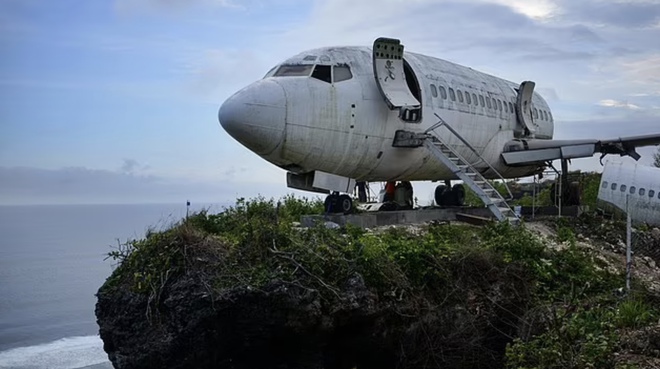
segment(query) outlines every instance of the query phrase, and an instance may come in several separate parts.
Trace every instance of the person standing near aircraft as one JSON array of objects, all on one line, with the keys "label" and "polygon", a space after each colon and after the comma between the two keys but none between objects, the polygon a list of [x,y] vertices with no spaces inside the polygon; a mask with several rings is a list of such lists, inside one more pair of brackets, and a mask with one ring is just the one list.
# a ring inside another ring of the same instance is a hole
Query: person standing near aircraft
[{"label": "person standing near aircraft", "polygon": [[394,201],[395,197],[396,187],[396,182],[394,181],[387,181],[385,187],[385,194],[383,202],[389,202]]}]

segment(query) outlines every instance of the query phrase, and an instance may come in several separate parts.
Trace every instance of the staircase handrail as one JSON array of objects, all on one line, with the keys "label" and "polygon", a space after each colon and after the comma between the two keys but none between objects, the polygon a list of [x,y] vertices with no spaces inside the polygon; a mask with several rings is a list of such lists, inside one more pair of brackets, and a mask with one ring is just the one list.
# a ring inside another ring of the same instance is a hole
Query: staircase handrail
[{"label": "staircase handrail", "polygon": [[[452,133],[462,142],[483,162],[502,180],[506,190],[509,196],[508,198],[512,200],[513,196],[505,180],[501,174],[487,161],[480,155],[476,149],[445,121],[436,113],[433,114],[439,119],[439,122],[435,124],[426,130],[423,134],[428,134],[438,128],[444,126]],[[453,150],[448,144],[447,147]],[[468,160],[462,159],[464,160],[469,164]],[[436,136],[437,140],[440,138]],[[454,153],[457,155],[459,153]]]}]

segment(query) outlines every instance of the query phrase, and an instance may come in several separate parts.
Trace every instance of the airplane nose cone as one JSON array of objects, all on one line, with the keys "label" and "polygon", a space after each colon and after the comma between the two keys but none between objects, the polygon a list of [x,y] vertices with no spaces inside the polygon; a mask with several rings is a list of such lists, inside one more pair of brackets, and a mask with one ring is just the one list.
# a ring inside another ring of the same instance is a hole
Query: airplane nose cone
[{"label": "airplane nose cone", "polygon": [[219,109],[218,118],[221,125],[228,134],[252,151],[260,155],[267,155],[274,151],[284,138],[286,113],[286,98],[283,88],[277,83],[271,80],[263,80],[255,83],[238,92],[226,100]]}]

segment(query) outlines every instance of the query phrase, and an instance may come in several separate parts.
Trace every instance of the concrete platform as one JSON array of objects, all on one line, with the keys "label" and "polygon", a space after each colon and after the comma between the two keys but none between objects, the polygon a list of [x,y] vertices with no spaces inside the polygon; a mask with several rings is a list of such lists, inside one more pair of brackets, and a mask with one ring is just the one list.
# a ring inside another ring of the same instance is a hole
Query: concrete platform
[{"label": "concrete platform", "polygon": [[[493,218],[492,214],[487,208],[465,207],[457,207],[453,208],[426,208],[411,210],[368,212],[356,214],[349,214],[309,215],[301,217],[301,225],[305,227],[310,227],[319,222],[332,222],[342,226],[346,224],[351,224],[363,228],[371,228],[390,225],[419,224],[432,221],[456,221],[459,213],[486,218]],[[571,207],[563,207],[561,212],[562,216],[577,216],[584,211],[584,207],[573,206]],[[552,216],[558,214],[558,208],[554,207],[545,207],[543,208],[536,208],[535,216]],[[532,215],[532,207],[523,207],[521,212],[524,218],[527,219]]]}]

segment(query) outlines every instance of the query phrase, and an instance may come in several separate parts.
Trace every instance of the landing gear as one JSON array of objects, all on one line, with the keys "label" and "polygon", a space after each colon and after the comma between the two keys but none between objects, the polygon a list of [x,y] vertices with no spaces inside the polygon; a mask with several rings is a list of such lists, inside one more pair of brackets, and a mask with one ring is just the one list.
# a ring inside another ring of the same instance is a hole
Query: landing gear
[{"label": "landing gear", "polygon": [[443,196],[447,188],[445,185],[438,185],[435,190],[434,196],[435,204],[439,206],[443,206],[444,204],[444,200]]},{"label": "landing gear", "polygon": [[340,195],[336,192],[334,192],[327,196],[324,202],[324,208],[327,213],[340,213],[347,214],[353,212],[353,203],[352,199],[348,194]]},{"label": "landing gear", "polygon": [[465,201],[465,190],[463,184],[456,184],[451,188],[446,185],[438,185],[435,190],[434,198],[437,206],[463,206]]}]

